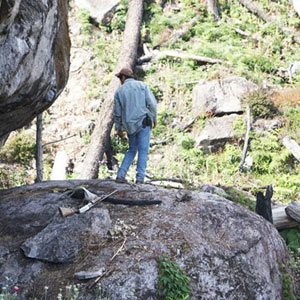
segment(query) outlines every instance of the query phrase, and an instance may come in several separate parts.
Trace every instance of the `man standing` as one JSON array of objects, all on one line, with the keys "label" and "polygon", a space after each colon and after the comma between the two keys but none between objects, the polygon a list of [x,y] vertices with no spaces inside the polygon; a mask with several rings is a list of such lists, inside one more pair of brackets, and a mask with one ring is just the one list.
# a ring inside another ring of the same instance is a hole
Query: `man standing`
[{"label": "man standing", "polygon": [[126,182],[125,177],[130,166],[133,162],[137,152],[138,152],[137,170],[136,177],[136,183],[143,183],[144,181],[150,143],[150,137],[151,127],[155,128],[157,121],[157,105],[156,100],[146,83],[134,79],[133,71],[129,68],[123,68],[116,76],[120,79],[122,86],[116,91],[114,99],[114,120],[117,132],[117,133],[122,139],[124,135],[122,128],[124,128],[127,133],[129,141],[129,149],[126,154],[118,171],[116,181],[121,182]]}]

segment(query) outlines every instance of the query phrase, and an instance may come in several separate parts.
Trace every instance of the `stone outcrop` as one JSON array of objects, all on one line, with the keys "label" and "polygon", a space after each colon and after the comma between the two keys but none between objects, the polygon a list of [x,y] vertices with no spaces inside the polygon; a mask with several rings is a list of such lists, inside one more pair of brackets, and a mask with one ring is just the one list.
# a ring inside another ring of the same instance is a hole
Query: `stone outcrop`
[{"label": "stone outcrop", "polygon": [[284,123],[282,120],[278,119],[273,119],[269,120],[265,119],[256,119],[253,124],[253,128],[256,132],[261,133],[269,132],[272,130],[277,129],[283,127]]},{"label": "stone outcrop", "polygon": [[212,115],[221,115],[235,113],[243,113],[242,104],[242,98],[246,95],[255,90],[257,87],[255,84],[249,81],[244,78],[234,76],[219,80],[214,80],[200,84],[194,87],[193,94],[192,111],[195,117],[203,114],[208,113]]},{"label": "stone outcrop", "polygon": [[2,0],[0,4],[0,105],[0,140],[4,138],[8,133],[27,124],[38,114],[49,107],[55,100],[62,91],[66,84],[68,78],[69,66],[69,57],[70,45],[67,21],[68,16],[68,1],[64,0],[47,0],[43,1],[23,0]]},{"label": "stone outcrop", "polygon": [[234,134],[234,123],[237,119],[238,115],[232,113],[232,115],[214,118],[210,119],[206,124],[205,128],[201,131],[200,135],[196,137],[196,147],[202,148],[206,151],[211,152],[217,151],[219,148],[223,148],[226,143],[232,141],[237,138]]},{"label": "stone outcrop", "polygon": [[92,18],[96,20],[99,24],[105,25],[105,24],[109,23],[113,15],[113,13],[116,7],[120,2],[120,0],[75,0],[75,4],[78,8],[83,9],[84,9],[89,13]]},{"label": "stone outcrop", "polygon": [[[287,250],[284,242],[272,224],[241,206],[218,195],[225,194],[221,190],[206,186],[202,188],[210,193],[181,190],[171,190],[147,184],[138,185],[118,184],[111,180],[74,180],[70,181],[54,181],[0,191],[0,286],[7,284],[6,276],[10,278],[9,289],[14,285],[19,285],[18,299],[44,298],[44,285],[49,287],[47,297],[55,300],[60,289],[68,285],[78,283],[78,274],[102,274],[100,282],[103,296],[109,296],[110,300],[129,299],[159,299],[157,295],[157,283],[159,271],[156,259],[163,255],[177,262],[190,278],[191,299],[238,299],[242,300],[257,299],[282,299],[282,278],[280,266],[287,263]],[[83,186],[95,194],[109,193],[117,188],[118,192],[113,197],[121,199],[138,200],[162,200],[162,205],[142,206],[115,205],[108,203],[102,203],[83,214],[77,214],[64,218],[58,214],[58,207],[79,206],[83,205],[82,200],[70,198],[65,190]],[[93,281],[82,281],[81,299],[97,299],[96,294],[97,289],[86,289]]]}]

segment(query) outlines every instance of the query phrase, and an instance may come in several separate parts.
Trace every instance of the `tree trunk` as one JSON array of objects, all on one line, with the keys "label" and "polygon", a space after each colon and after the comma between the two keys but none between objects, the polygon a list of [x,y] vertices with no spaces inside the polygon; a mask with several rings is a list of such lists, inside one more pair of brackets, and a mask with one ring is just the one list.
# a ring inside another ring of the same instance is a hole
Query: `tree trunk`
[{"label": "tree trunk", "polygon": [[219,10],[218,12],[217,4],[217,0],[207,0],[207,8],[208,12],[214,15],[216,17],[214,18],[220,19]]},{"label": "tree trunk", "polygon": [[267,188],[266,193],[264,196],[262,192],[258,192],[256,196],[257,200],[256,201],[256,213],[260,215],[273,224],[272,210],[271,207],[271,199],[273,195],[273,189],[272,185],[269,185]]},{"label": "tree trunk", "polygon": [[299,223],[300,226],[300,201],[292,201],[287,207],[285,210],[286,214],[291,218]]},{"label": "tree trunk", "polygon": [[277,207],[272,209],[273,221],[274,226],[279,230],[294,228],[296,228],[300,226],[300,223],[299,223],[287,215],[286,210],[286,206],[280,206],[282,207]]},{"label": "tree trunk", "polygon": [[[91,137],[91,141],[88,148],[81,173],[81,178],[94,179],[98,177],[99,161],[103,159],[103,155],[105,150],[105,145],[109,138],[113,123],[113,117],[114,95],[120,84],[118,77],[113,76],[108,88],[108,92],[97,120],[95,128]],[[143,0],[130,0],[129,5],[125,29],[120,55],[114,71],[114,74],[124,67],[129,67],[133,68],[135,66],[137,54],[137,49],[139,41],[143,10]]]},{"label": "tree trunk", "polygon": [[36,171],[37,175],[36,178],[36,182],[42,182],[43,180],[43,165],[42,156],[43,154],[42,137],[43,124],[42,119],[42,113],[40,113],[37,117],[36,126],[37,130],[36,131]]},{"label": "tree trunk", "polygon": [[0,138],[0,147],[4,146],[7,139],[8,139],[9,135],[10,134],[7,134],[1,137]]},{"label": "tree trunk", "polygon": [[247,129],[245,139],[243,151],[241,162],[239,169],[240,172],[244,171],[243,170],[243,165],[244,165],[247,153],[249,141],[249,136],[251,128],[251,115],[250,108],[251,107],[247,106]]}]

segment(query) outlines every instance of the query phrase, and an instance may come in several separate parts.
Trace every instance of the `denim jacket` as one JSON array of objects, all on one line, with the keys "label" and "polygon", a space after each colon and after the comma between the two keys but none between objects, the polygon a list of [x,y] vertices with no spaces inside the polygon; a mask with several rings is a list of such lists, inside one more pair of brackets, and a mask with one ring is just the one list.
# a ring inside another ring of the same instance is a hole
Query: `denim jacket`
[{"label": "denim jacket", "polygon": [[157,103],[155,98],[148,86],[144,83],[131,78],[125,80],[124,84],[116,91],[114,98],[114,119],[115,125],[117,130],[121,130],[123,127],[129,135],[132,135],[139,131],[142,127],[142,123],[144,119],[147,115],[150,117],[152,122],[156,121],[157,117]]}]

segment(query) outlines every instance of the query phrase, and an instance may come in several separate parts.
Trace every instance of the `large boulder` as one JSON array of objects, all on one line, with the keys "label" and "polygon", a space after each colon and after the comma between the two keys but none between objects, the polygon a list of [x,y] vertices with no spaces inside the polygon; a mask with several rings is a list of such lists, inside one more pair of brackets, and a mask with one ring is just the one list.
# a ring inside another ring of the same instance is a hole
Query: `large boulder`
[{"label": "large boulder", "polygon": [[75,4],[78,8],[87,10],[91,17],[97,21],[100,24],[104,25],[108,23],[112,17],[114,11],[116,7],[120,2],[120,0],[75,0]]},{"label": "large boulder", "polygon": [[54,263],[66,263],[74,260],[83,246],[82,238],[85,232],[88,234],[97,234],[97,236],[101,237],[106,235],[111,226],[111,221],[107,210],[105,210],[96,208],[88,214],[78,215],[73,215],[68,218],[61,218],[57,210],[57,215],[53,219],[51,223],[43,230],[33,237],[28,239],[22,244],[21,248],[26,256],[27,257],[46,261]]},{"label": "large boulder", "polygon": [[244,96],[257,89],[257,86],[253,83],[245,79],[240,77],[233,76],[223,79],[217,80],[213,80],[208,82],[204,82],[194,87],[193,92],[192,111],[195,117],[205,113],[208,113],[212,115],[221,115],[233,113],[241,113],[243,110],[241,101]]},{"label": "large boulder", "polygon": [[266,132],[269,132],[276,129],[283,127],[284,123],[282,120],[274,118],[274,119],[267,120],[269,119],[258,119],[254,121],[253,125],[253,129],[257,132],[263,134]]},{"label": "large boulder", "polygon": [[[131,299],[160,299],[157,295],[157,285],[159,273],[157,259],[163,255],[177,262],[191,280],[190,285],[192,293],[191,299],[237,299],[241,300],[258,299],[282,299],[282,280],[281,267],[287,263],[287,250],[284,242],[273,225],[249,210],[218,195],[220,191],[209,187],[209,193],[183,190],[172,190],[146,184],[142,185],[118,184],[112,180],[68,181],[47,182],[8,190],[0,191],[0,226],[1,230],[0,245],[0,287],[7,284],[6,276],[10,278],[9,287],[16,285],[20,287],[18,299],[44,298],[44,285],[49,287],[47,295],[49,299],[56,299],[60,288],[77,283],[78,274],[103,274],[100,281],[103,296],[109,296],[110,300]],[[102,203],[83,214],[73,215],[64,219],[58,213],[58,206],[82,206],[81,200],[71,199],[65,191],[79,186],[84,186],[94,193],[99,194],[117,189],[118,193],[113,196],[120,199],[139,200],[162,200],[162,205],[142,206],[115,205],[108,203]],[[90,290],[84,287],[90,286],[92,282],[83,281],[82,295],[81,299],[99,299],[96,295],[97,288]]]},{"label": "large boulder", "polygon": [[70,43],[67,23],[68,15],[68,0],[47,0],[43,1],[23,0],[2,0],[0,4],[0,105],[0,140],[4,140],[6,134],[29,123],[35,116],[50,106],[62,91],[66,84],[68,78],[69,66],[69,59]]},{"label": "large boulder", "polygon": [[213,152],[218,151],[219,148],[223,148],[226,143],[232,141],[237,138],[234,134],[234,124],[237,119],[240,115],[232,114],[232,115],[214,118],[210,119],[206,124],[206,125],[199,135],[196,136],[196,147],[202,148],[204,150],[209,152]]}]

